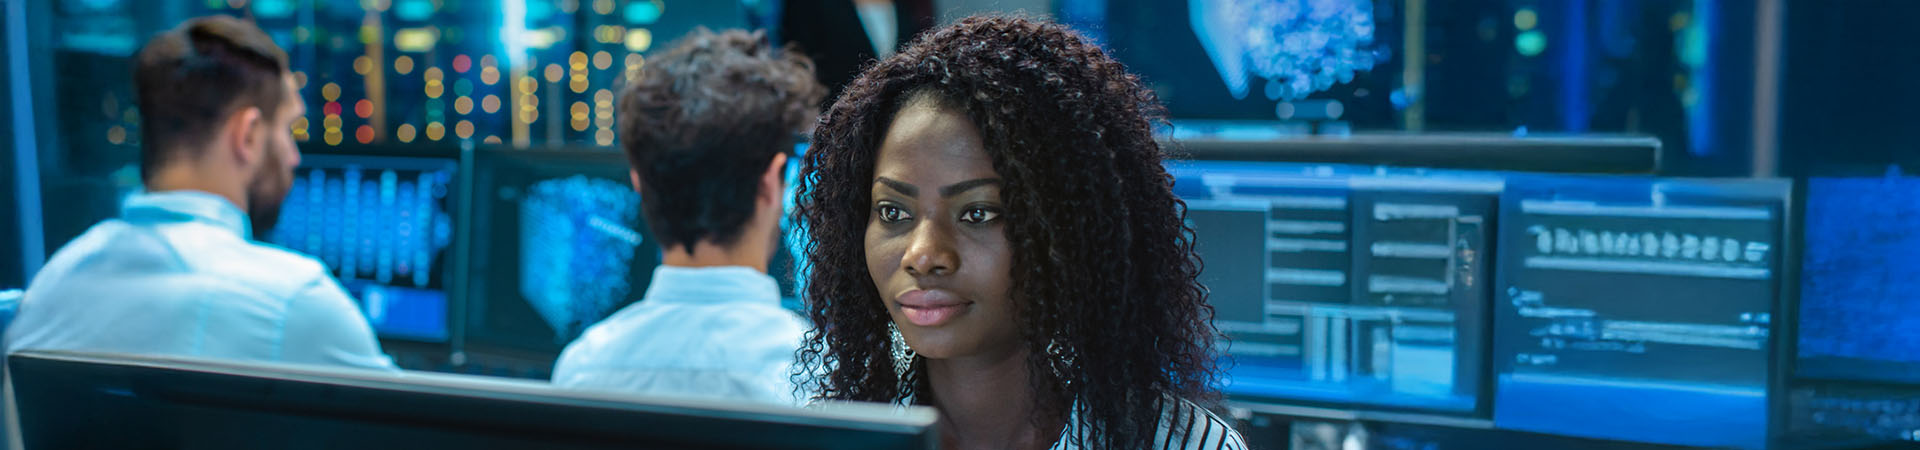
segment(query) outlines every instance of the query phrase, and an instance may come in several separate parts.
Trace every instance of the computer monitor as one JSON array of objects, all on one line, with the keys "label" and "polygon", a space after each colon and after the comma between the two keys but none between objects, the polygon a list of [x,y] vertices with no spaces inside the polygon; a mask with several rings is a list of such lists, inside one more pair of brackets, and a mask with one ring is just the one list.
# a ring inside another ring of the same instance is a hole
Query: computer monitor
[{"label": "computer monitor", "polygon": [[1900,166],[1812,166],[1804,180],[1799,300],[1794,374],[1787,400],[1788,435],[1795,439],[1920,441],[1920,351],[1920,256],[1920,235],[1913,231],[1920,219],[1920,178],[1905,174]]},{"label": "computer monitor", "polygon": [[1261,163],[1192,162],[1171,165],[1176,192],[1186,201],[1197,252],[1204,262],[1201,283],[1208,288],[1217,326],[1228,335],[1224,391],[1234,400],[1251,402],[1320,403],[1371,408],[1471,414],[1481,410],[1491,239],[1500,178],[1474,173]]},{"label": "computer monitor", "polygon": [[1269,121],[1350,121],[1362,123],[1391,123],[1397,103],[1406,104],[1406,95],[1395,93],[1399,65],[1386,44],[1398,42],[1401,19],[1390,5],[1378,8],[1372,0],[1318,0],[1310,2],[1240,2],[1221,0],[1064,0],[1059,2],[1063,21],[1090,34],[1158,94],[1175,118]]},{"label": "computer monitor", "polygon": [[456,288],[452,247],[457,235],[464,231],[458,219],[460,150],[456,147],[428,147],[369,146],[361,147],[306,149],[273,230],[255,230],[258,238],[320,259],[358,303],[380,338],[444,344],[450,337],[449,306],[458,301],[450,292]]},{"label": "computer monitor", "polygon": [[1772,317],[1779,308],[1785,214],[1792,184],[1779,180],[1689,180],[1594,176],[1509,176],[1502,207],[1494,324],[1495,426],[1504,429],[1648,443],[1716,447],[1762,448],[1771,431],[1769,394],[1775,373]]},{"label": "computer monitor", "polygon": [[561,350],[590,326],[643,296],[662,252],[643,220],[639,195],[633,188],[625,155],[613,149],[519,149],[488,146],[475,151],[472,259],[465,345],[466,352],[508,354],[548,368]]},{"label": "computer monitor", "polygon": [[1803,377],[1868,381],[1920,385],[1920,275],[1920,234],[1915,228],[1920,222],[1920,178],[1901,174],[1896,170],[1875,176],[1816,176],[1807,179],[1799,321],[1797,375]]},{"label": "computer monitor", "polygon": [[312,448],[396,449],[443,448],[474,449],[932,449],[937,447],[936,414],[931,408],[865,404],[839,404],[803,409],[720,401],[646,397],[614,392],[570,391],[528,381],[413,372],[401,374],[331,368],[146,356],[21,352],[8,358],[25,450],[92,448],[182,448],[205,449]]}]

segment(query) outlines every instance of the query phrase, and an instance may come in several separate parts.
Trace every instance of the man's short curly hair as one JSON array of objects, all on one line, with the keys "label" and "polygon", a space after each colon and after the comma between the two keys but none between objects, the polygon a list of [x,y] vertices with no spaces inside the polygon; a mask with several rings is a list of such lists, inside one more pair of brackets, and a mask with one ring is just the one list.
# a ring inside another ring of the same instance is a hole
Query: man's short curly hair
[{"label": "man's short curly hair", "polygon": [[634,81],[622,91],[618,106],[620,143],[640,177],[644,212],[653,236],[665,247],[682,244],[689,251],[703,239],[726,245],[734,242],[754,212],[753,203],[761,175],[776,153],[790,152],[796,137],[813,124],[825,89],[815,81],[812,62],[799,52],[770,48],[763,33],[734,30],[716,33],[701,27],[676,42],[673,47],[649,59]]},{"label": "man's short curly hair", "polygon": [[922,360],[901,376],[894,369],[888,314],[866,268],[864,244],[877,152],[895,114],[907,102],[963,112],[977,127],[1003,187],[1005,234],[1013,250],[1010,292],[1026,347],[1041,423],[1077,413],[1089,431],[1080,443],[1086,448],[1144,448],[1152,442],[1167,395],[1202,402],[1218,400],[1209,383],[1215,372],[1213,345],[1219,334],[1197,277],[1200,270],[1183,202],[1174,195],[1153,130],[1164,114],[1155,95],[1100,48],[1064,26],[1021,19],[975,17],[924,36],[911,47],[867,69],[824,114],[802,168],[799,214],[809,228],[811,275],[805,309],[814,326],[799,356],[799,374],[822,399],[873,401],[927,400]]}]

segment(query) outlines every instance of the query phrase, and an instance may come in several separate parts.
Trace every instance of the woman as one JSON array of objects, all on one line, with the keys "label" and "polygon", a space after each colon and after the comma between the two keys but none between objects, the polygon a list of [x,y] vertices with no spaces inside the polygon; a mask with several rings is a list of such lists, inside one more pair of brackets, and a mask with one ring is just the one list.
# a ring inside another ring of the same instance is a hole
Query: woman
[{"label": "woman", "polygon": [[924,404],[941,410],[945,448],[1244,449],[1243,441],[1225,422],[1193,403],[1213,401],[1213,329],[1182,204],[1173,194],[1151,128],[1160,108],[1154,95],[1098,48],[1063,26],[1010,18],[971,18],[938,31],[863,72],[823,117],[803,167],[799,213],[810,228],[808,312],[815,325],[799,357],[819,399]]}]

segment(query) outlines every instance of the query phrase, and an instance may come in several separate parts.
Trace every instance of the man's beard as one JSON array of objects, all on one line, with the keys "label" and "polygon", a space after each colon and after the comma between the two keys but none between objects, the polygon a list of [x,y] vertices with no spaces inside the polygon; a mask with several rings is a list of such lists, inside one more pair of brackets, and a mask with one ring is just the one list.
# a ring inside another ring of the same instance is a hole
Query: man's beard
[{"label": "man's beard", "polygon": [[254,174],[248,185],[246,196],[248,215],[254,239],[266,239],[278,223],[283,203],[290,190],[292,182],[292,172],[284,167],[277,151],[267,149],[262,166]]}]

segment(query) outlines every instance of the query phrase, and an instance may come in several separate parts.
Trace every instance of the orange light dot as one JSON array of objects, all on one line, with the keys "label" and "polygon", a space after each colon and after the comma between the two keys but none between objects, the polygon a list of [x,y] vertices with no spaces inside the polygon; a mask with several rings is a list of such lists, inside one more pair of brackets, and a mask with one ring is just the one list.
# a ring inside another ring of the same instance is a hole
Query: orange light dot
[{"label": "orange light dot", "polygon": [[497,112],[500,106],[500,100],[496,95],[489,94],[482,99],[481,106],[483,111],[490,114]]},{"label": "orange light dot", "polygon": [[394,65],[395,71],[400,74],[409,74],[414,68],[414,61],[410,56],[402,55],[395,60]]},{"label": "orange light dot", "polygon": [[356,131],[356,139],[359,143],[366,144],[371,142],[375,136],[375,130],[369,125],[360,125]]},{"label": "orange light dot", "polygon": [[361,99],[355,103],[355,114],[362,118],[369,118],[373,112],[373,106],[369,99]]},{"label": "orange light dot", "polygon": [[595,68],[601,70],[605,70],[612,66],[612,58],[611,54],[605,51],[600,51],[595,54],[592,61]]},{"label": "orange light dot", "polygon": [[425,132],[427,138],[434,141],[440,141],[444,136],[446,131],[444,125],[438,122],[434,122],[427,125]]},{"label": "orange light dot", "polygon": [[410,124],[401,124],[395,132],[397,138],[403,143],[409,143],[414,140],[417,132],[416,128]]},{"label": "orange light dot", "polygon": [[459,138],[464,139],[470,138],[474,132],[474,126],[470,121],[462,120],[455,124],[455,133]]},{"label": "orange light dot", "polygon": [[565,74],[565,69],[557,64],[549,64],[545,70],[545,77],[548,82],[558,83]]},{"label": "orange light dot", "polygon": [[473,100],[469,97],[458,97],[454,103],[454,108],[457,113],[463,115],[470,114],[473,108]]}]

